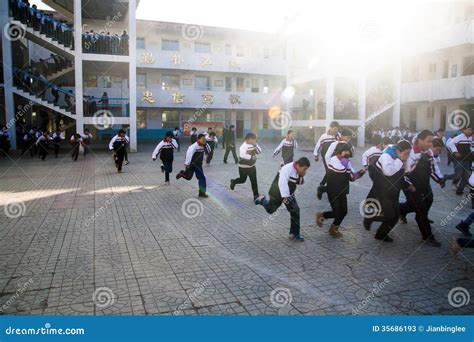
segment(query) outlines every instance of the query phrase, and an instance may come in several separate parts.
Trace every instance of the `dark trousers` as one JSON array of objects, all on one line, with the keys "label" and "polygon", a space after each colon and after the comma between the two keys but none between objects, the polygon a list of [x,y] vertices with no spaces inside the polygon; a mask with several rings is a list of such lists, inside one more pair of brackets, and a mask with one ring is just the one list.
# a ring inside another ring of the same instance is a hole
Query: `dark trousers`
[{"label": "dark trousers", "polygon": [[470,178],[471,163],[468,161],[460,161],[455,159],[454,162],[454,169],[455,173],[454,174],[453,183],[458,184],[458,186],[456,192],[458,194],[462,194],[466,185],[468,184],[469,176]]},{"label": "dark trousers", "polygon": [[[324,166],[325,172],[325,174],[323,178],[320,183],[321,188],[322,187],[326,185],[327,181],[327,167],[324,157],[323,157],[322,161]],[[324,189],[324,193],[326,191],[325,187]]]},{"label": "dark trousers", "polygon": [[74,161],[77,161],[79,153],[79,144],[75,146],[74,146],[72,151],[72,155],[71,155]]},{"label": "dark trousers", "polygon": [[324,212],[323,215],[325,219],[334,218],[333,224],[337,226],[341,226],[340,225],[347,214],[347,194],[333,194],[328,192],[328,197],[332,210]]},{"label": "dark trousers", "polygon": [[246,182],[248,176],[250,179],[251,185],[254,197],[255,198],[259,196],[258,186],[257,179],[257,173],[256,168],[254,165],[253,167],[247,168],[239,167],[239,178],[234,179],[231,181],[235,184],[242,184]]},{"label": "dark trousers", "polygon": [[115,159],[115,166],[117,169],[117,171],[122,171],[122,167],[124,159],[125,154],[124,151],[116,151],[114,159]]},{"label": "dark trousers", "polygon": [[[283,158],[283,162],[285,165],[289,163],[293,162],[293,155],[289,156],[287,156]],[[323,178],[324,180],[325,182],[325,178]]]},{"label": "dark trousers", "polygon": [[59,154],[60,146],[60,144],[58,143],[54,143],[54,149],[55,157],[57,158]]},{"label": "dark trousers", "polygon": [[[290,215],[291,224],[290,225],[290,234],[294,234],[295,236],[300,234],[300,209],[294,196],[291,196],[288,201],[285,205]],[[270,197],[270,199],[264,199],[262,204],[265,209],[269,214],[273,214],[281,205],[283,203],[281,199],[277,199]]]},{"label": "dark trousers", "polygon": [[175,137],[176,138],[174,138],[178,146],[177,150],[179,153],[180,149],[180,139]]},{"label": "dark trousers", "polygon": [[173,161],[168,161],[162,160],[163,165],[163,169],[165,173],[165,181],[168,182],[169,182],[169,175],[172,171],[172,165]]},{"label": "dark trousers", "polygon": [[371,222],[376,221],[382,222],[381,223],[375,235],[382,238],[386,237],[395,226],[398,222],[400,217],[400,206],[398,197],[396,198],[381,198],[377,199],[380,204],[380,206],[383,216],[379,217],[375,217],[370,219],[365,219]]},{"label": "dark trousers", "polygon": [[90,151],[90,150],[87,144],[84,144],[83,146],[84,150],[83,155],[86,156]]},{"label": "dark trousers", "polygon": [[212,160],[215,147],[215,146],[213,143],[210,147],[210,151],[207,155],[206,160],[206,164],[210,164],[211,160]]},{"label": "dark trousers", "polygon": [[202,167],[202,165],[192,165],[184,170],[180,171],[180,176],[185,179],[190,181],[195,173],[199,186],[199,191],[204,192],[206,192],[206,180]]},{"label": "dark trousers", "polygon": [[407,200],[408,201],[400,205],[400,211],[402,216],[406,216],[408,213],[415,212],[416,216],[415,218],[424,241],[433,237],[431,226],[429,222],[428,215],[429,208],[432,202],[432,195],[431,191],[417,189],[416,192],[404,191]]},{"label": "dark trousers", "polygon": [[458,243],[460,247],[465,248],[474,248],[474,240],[473,238],[465,237],[461,237],[457,239],[457,243]]},{"label": "dark trousers", "polygon": [[24,141],[22,146],[22,150],[21,155],[25,155],[24,154],[28,149],[30,152],[30,156],[32,157],[34,156],[34,152],[32,147],[32,143],[29,141]]},{"label": "dark trousers", "polygon": [[38,154],[41,159],[44,160],[45,160],[46,156],[48,155],[48,151],[46,146],[39,145],[41,146],[38,147],[39,151]]},{"label": "dark trousers", "polygon": [[238,158],[237,158],[235,146],[234,146],[227,144],[225,147],[224,162],[227,162],[227,157],[228,159],[229,152],[232,152],[233,157],[236,164],[238,162]]}]

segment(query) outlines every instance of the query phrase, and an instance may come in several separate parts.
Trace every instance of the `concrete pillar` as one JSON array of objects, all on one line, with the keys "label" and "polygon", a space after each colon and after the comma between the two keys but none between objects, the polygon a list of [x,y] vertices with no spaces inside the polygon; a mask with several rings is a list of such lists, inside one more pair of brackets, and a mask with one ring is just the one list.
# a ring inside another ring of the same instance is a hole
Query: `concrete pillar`
[{"label": "concrete pillar", "polygon": [[358,114],[360,122],[358,129],[358,136],[357,143],[358,147],[364,147],[365,143],[365,131],[366,125],[365,127],[366,107],[366,76],[362,75],[359,80],[358,91]]},{"label": "concrete pillar", "polygon": [[394,95],[393,93],[394,103],[395,103],[393,109],[392,122],[392,126],[395,127],[400,126],[400,122],[401,100],[401,85],[402,69],[401,62],[402,61],[398,60],[395,65],[394,76]]},{"label": "concrete pillar", "polygon": [[326,118],[325,122],[326,128],[327,130],[329,128],[330,122],[334,120],[334,103],[335,83],[335,79],[333,75],[331,75],[326,78]]},{"label": "concrete pillar", "polygon": [[82,0],[74,0],[74,45],[75,49],[74,54],[75,89],[76,123],[76,132],[82,134],[84,130],[83,109],[83,73],[82,50]]},{"label": "concrete pillar", "polygon": [[433,125],[432,130],[434,131],[440,128],[441,126],[441,106],[439,105],[434,105],[434,112]]},{"label": "concrete pillar", "polygon": [[[13,74],[12,71],[12,51],[11,42],[4,33],[2,41],[3,64],[4,82],[5,110],[5,117],[6,121],[5,124],[9,129],[11,148],[16,149],[17,148],[16,139],[16,121],[14,103],[14,96],[12,90],[13,85],[12,78]],[[8,13],[8,1],[0,1],[0,21],[2,30],[9,22]]]},{"label": "concrete pillar", "polygon": [[231,114],[231,124],[235,126],[233,127],[236,127],[237,115],[236,111],[232,111]]},{"label": "concrete pillar", "polygon": [[137,151],[137,117],[136,108],[137,102],[136,83],[136,0],[129,0],[128,20],[129,40],[129,91],[130,123],[130,149],[133,153]]}]

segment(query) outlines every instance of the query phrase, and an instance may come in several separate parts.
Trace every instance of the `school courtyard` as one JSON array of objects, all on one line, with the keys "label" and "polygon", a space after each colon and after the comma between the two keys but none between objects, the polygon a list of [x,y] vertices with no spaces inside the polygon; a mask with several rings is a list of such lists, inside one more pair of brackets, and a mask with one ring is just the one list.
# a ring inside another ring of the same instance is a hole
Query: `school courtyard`
[{"label": "school courtyard", "polygon": [[[151,160],[152,145],[143,145],[138,153],[129,154],[130,163],[121,174],[115,174],[111,155],[104,149],[92,148],[92,153],[85,159],[81,156],[75,164],[64,151],[57,160],[52,154],[43,162],[37,158],[0,157],[0,308],[1,314],[26,315],[385,315],[474,314],[474,251],[465,249],[456,254],[451,251],[451,241],[460,234],[453,227],[471,211],[471,202],[455,195],[449,182],[444,190],[434,184],[434,203],[430,213],[436,237],[443,243],[440,248],[423,245],[413,215],[408,217],[408,224],[397,226],[392,235],[396,242],[389,244],[374,240],[375,225],[370,233],[364,230],[359,208],[369,190],[370,180],[368,176],[352,184],[349,199],[349,213],[342,225],[343,239],[334,239],[327,234],[328,223],[323,230],[314,224],[314,213],[329,209],[326,195],[321,202],[316,199],[316,187],[323,175],[323,164],[312,160],[312,144],[297,150],[297,156],[307,156],[312,162],[305,184],[298,188],[296,197],[301,209],[302,233],[307,240],[302,243],[288,241],[289,215],[284,207],[270,217],[261,206],[254,205],[249,182],[230,191],[229,180],[238,176],[238,169],[230,156],[228,165],[222,162],[223,151],[220,145],[210,166],[204,168],[207,177],[209,198],[197,198],[197,181],[176,180],[174,176],[183,166],[186,145],[175,157],[171,186],[165,186],[159,163]],[[266,194],[281,162],[271,157],[276,144],[266,142],[257,163],[260,193]],[[353,161],[355,169],[361,168],[361,148]],[[443,157],[442,172],[453,172]]]}]

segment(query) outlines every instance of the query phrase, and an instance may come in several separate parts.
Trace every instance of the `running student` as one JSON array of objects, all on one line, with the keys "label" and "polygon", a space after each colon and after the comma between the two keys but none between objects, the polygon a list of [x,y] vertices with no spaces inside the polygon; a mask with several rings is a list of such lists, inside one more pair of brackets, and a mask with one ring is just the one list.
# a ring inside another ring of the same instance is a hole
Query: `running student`
[{"label": "running student", "polygon": [[273,154],[273,157],[277,157],[276,156],[281,153],[283,160],[283,164],[281,165],[284,165],[288,163],[293,162],[294,154],[294,150],[298,148],[298,145],[296,139],[294,138],[294,134],[293,130],[289,130],[286,136],[281,142],[275,150]]},{"label": "running student", "polygon": [[122,166],[128,142],[125,136],[126,134],[125,130],[124,129],[120,129],[117,135],[112,138],[109,144],[109,149],[113,152],[113,156],[117,173],[121,173],[122,171]]},{"label": "running student", "polygon": [[169,175],[172,171],[172,165],[174,158],[174,149],[178,149],[178,145],[175,139],[173,139],[173,133],[168,131],[162,141],[157,145],[152,154],[152,159],[154,162],[159,154],[162,164],[161,168],[165,175],[165,184],[170,185]]},{"label": "running student", "polygon": [[347,213],[347,196],[349,192],[349,182],[354,181],[363,176],[365,172],[364,168],[357,172],[354,171],[349,159],[351,156],[351,146],[347,143],[343,142],[339,142],[334,151],[333,155],[327,164],[328,168],[327,175],[327,190],[329,202],[331,207],[331,211],[322,212],[316,213],[316,222],[319,227],[322,227],[322,225],[326,219],[333,218],[334,220],[329,229],[329,234],[334,237],[342,237],[342,234],[339,230],[341,224]]},{"label": "running student", "polygon": [[[322,160],[326,173],[327,171],[327,167],[325,158],[324,158],[328,148],[332,143],[339,140],[340,136],[338,132],[339,128],[339,124],[336,120],[330,123],[330,126],[326,133],[322,134],[318,140],[315,146],[314,153],[313,152],[315,161],[319,161],[319,156],[322,156]],[[323,192],[321,188],[326,185],[326,174],[321,181],[318,187],[318,193],[317,197],[321,200]]]},{"label": "running student", "polygon": [[199,183],[199,191],[198,196],[205,198],[209,196],[206,193],[206,179],[203,170],[202,165],[205,152],[210,152],[209,146],[206,142],[205,135],[203,134],[199,134],[195,143],[189,146],[186,153],[185,164],[185,170],[181,170],[176,176],[176,180],[177,179],[183,178],[190,181],[195,173]]},{"label": "running student", "polygon": [[241,184],[245,183],[248,177],[250,178],[254,199],[255,201],[259,196],[257,177],[256,165],[257,155],[262,151],[260,147],[256,142],[257,136],[253,133],[249,133],[246,135],[245,142],[240,146],[239,153],[240,158],[239,161],[239,178],[231,179],[230,184],[231,190],[234,190],[236,184]]},{"label": "running student", "polygon": [[255,200],[255,205],[262,205],[269,214],[273,214],[283,203],[290,214],[290,230],[289,239],[293,241],[301,242],[305,241],[303,237],[300,233],[300,209],[296,200],[295,194],[296,186],[304,183],[304,177],[308,168],[310,167],[310,163],[308,159],[304,157],[295,162],[284,165],[280,170],[272,182],[269,192],[269,199],[267,199],[263,196],[261,196]]}]

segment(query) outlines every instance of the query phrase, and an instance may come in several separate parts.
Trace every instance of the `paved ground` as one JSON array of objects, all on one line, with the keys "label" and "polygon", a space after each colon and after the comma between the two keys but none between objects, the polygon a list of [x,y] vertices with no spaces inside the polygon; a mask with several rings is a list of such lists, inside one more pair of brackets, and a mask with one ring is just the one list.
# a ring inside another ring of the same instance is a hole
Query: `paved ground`
[{"label": "paved ground", "polygon": [[[443,242],[441,249],[422,245],[413,215],[408,225],[399,225],[393,235],[396,241],[389,245],[378,242],[362,228],[359,204],[366,197],[370,179],[366,177],[352,185],[349,201],[349,213],[343,224],[344,238],[337,240],[329,237],[326,230],[314,226],[314,212],[330,208],[325,198],[319,202],[315,197],[316,182],[322,178],[322,166],[319,162],[310,169],[306,184],[300,188],[297,198],[302,211],[302,231],[307,240],[303,243],[293,243],[287,240],[289,216],[285,209],[270,216],[260,207],[253,204],[249,183],[229,191],[229,179],[238,175],[234,163],[222,164],[222,149],[217,151],[213,164],[205,169],[208,178],[210,199],[197,199],[197,181],[172,180],[172,186],[166,187],[157,162],[151,162],[151,146],[144,146],[141,152],[130,155],[130,163],[120,175],[114,173],[113,163],[107,152],[95,150],[91,156],[73,163],[67,156],[42,162],[36,158],[0,158],[0,281],[0,309],[3,314],[32,315],[176,315],[249,315],[450,314],[474,314],[474,300],[468,301],[468,295],[474,295],[474,252],[466,249],[455,255],[449,252],[449,242],[457,234],[453,223],[470,212],[470,203],[454,195],[450,186],[443,190],[436,187],[432,214],[437,237]],[[264,144],[264,156],[257,162],[260,191],[266,193],[280,163],[270,157],[275,144]],[[181,168],[185,156],[182,150],[175,158],[175,172]],[[453,213],[454,219],[443,226],[442,220]],[[297,155],[311,155],[309,148]],[[361,166],[358,156],[353,164]]]}]

